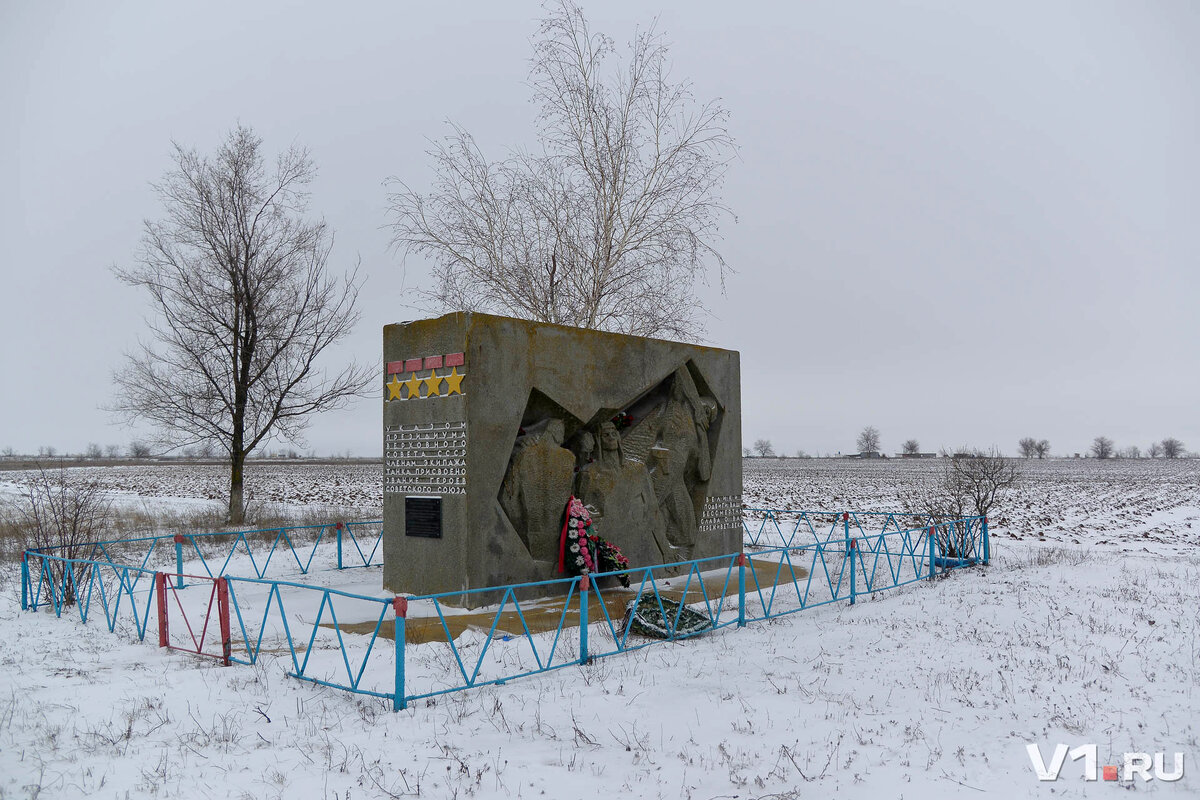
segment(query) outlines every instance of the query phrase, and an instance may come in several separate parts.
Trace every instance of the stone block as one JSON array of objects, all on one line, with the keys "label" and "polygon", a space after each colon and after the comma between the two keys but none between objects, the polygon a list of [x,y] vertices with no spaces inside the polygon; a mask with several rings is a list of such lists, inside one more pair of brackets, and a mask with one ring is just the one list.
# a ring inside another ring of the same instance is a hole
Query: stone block
[{"label": "stone block", "polygon": [[[669,563],[741,551],[740,355],[727,350],[465,312],[384,327],[384,588],[407,595],[449,592],[565,577],[558,571],[565,511],[570,496],[579,497],[592,511],[593,529],[624,552],[633,567]],[[462,599],[458,604],[478,605],[498,599],[485,594]]]}]

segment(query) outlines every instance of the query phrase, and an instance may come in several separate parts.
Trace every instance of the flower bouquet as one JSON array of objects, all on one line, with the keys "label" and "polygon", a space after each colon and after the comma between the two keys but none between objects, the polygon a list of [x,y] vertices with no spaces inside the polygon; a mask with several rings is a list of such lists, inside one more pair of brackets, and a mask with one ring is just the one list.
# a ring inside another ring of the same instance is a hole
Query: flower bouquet
[{"label": "flower bouquet", "polygon": [[[561,536],[558,571],[581,575],[628,570],[629,562],[618,547],[593,532],[590,514],[580,500],[572,496],[569,500]],[[630,586],[628,575],[622,572],[617,577],[623,587]]]}]

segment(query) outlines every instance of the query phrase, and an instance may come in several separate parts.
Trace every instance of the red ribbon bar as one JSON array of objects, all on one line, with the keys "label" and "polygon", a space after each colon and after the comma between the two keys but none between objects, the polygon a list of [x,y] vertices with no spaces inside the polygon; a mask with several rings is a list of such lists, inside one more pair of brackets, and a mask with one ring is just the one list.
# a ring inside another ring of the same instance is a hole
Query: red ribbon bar
[{"label": "red ribbon bar", "polygon": [[567,504],[567,510],[560,536],[559,558],[558,559],[557,572],[562,574],[565,570],[565,554],[568,528],[571,517],[570,510],[572,502],[574,499],[573,494]]}]

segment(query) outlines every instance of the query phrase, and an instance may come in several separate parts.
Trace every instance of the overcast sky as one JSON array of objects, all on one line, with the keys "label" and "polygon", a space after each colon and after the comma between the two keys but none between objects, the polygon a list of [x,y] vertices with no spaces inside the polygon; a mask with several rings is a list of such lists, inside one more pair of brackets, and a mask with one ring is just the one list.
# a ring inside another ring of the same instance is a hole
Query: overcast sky
[{"label": "overcast sky", "polygon": [[[914,437],[928,450],[965,444],[1014,451],[1019,437],[1048,438],[1055,454],[1082,452],[1100,434],[1122,447],[1174,436],[1200,451],[1200,317],[1200,4],[1192,2],[893,2],[707,3],[662,1],[585,3],[592,26],[623,42],[657,13],[670,42],[675,75],[692,79],[699,98],[723,98],[740,151],[723,192],[738,221],[724,226],[721,251],[734,269],[723,296],[711,286],[709,342],[742,352],[743,441],[767,437],[783,452],[848,452],[863,425],[879,427],[887,453]],[[532,141],[535,130],[526,77],[539,8],[535,2],[208,3],[0,1],[0,348],[0,449],[79,451],[89,442],[126,444],[135,433],[115,425],[99,406],[111,400],[111,374],[142,331],[147,298],[115,281],[110,265],[131,263],[144,219],[162,214],[149,185],[170,167],[171,140],[211,152],[237,121],[254,127],[272,154],[294,142],[307,146],[320,170],[310,209],[337,230],[334,264],[348,267],[360,256],[367,279],[358,331],[329,358],[380,362],[382,325],[430,315],[414,309],[412,289],[426,284],[426,264],[388,251],[385,178],[396,175],[418,188],[429,184],[428,140],[445,134],[447,119],[466,127],[490,157]],[[305,450],[380,455],[380,399],[375,396],[313,421]]]}]

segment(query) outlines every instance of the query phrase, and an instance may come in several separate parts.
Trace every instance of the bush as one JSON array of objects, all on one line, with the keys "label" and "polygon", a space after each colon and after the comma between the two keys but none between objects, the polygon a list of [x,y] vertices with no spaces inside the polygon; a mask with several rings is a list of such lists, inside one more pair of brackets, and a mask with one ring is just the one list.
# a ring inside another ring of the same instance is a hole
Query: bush
[{"label": "bush", "polygon": [[[39,549],[67,559],[80,558],[89,544],[100,538],[107,526],[111,510],[110,502],[96,483],[73,478],[64,466],[49,470],[40,466],[15,500],[9,501],[10,513],[6,526],[15,537],[21,549]],[[51,577],[55,584],[63,587],[64,599],[69,605],[75,602],[74,581],[64,581],[64,564],[59,561],[50,561]],[[84,576],[76,574],[76,580],[81,580]]]},{"label": "bush", "polygon": [[[922,493],[916,493],[902,498],[907,512],[939,526],[971,516],[987,516],[1019,481],[1020,471],[1016,462],[993,451],[965,449],[943,460],[943,468],[937,480]],[[954,529],[959,526],[946,526],[937,528],[937,543],[941,554],[954,557],[968,557],[976,554],[963,552],[964,544],[970,540]]]}]

